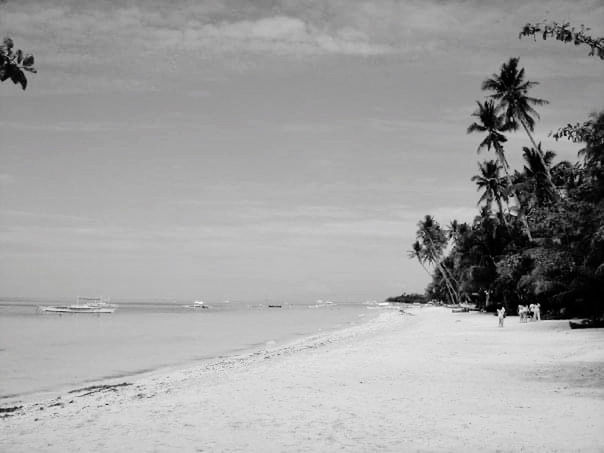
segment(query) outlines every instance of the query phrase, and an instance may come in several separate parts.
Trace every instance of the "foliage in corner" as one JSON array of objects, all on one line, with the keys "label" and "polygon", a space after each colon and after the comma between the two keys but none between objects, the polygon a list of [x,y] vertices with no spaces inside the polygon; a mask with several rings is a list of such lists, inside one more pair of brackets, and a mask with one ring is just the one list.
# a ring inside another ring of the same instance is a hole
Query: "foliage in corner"
[{"label": "foliage in corner", "polygon": [[30,54],[26,54],[20,49],[15,49],[13,40],[7,36],[0,45],[0,83],[10,79],[14,84],[20,85],[24,91],[27,87],[28,81],[25,72],[36,73],[34,66],[34,56]]},{"label": "foliage in corner", "polygon": [[590,47],[589,55],[593,56],[597,55],[600,59],[604,60],[604,37],[592,37],[587,34],[590,29],[582,25],[579,29],[573,28],[569,22],[562,23],[542,21],[534,24],[528,23],[524,26],[519,35],[519,38],[531,36],[536,40],[536,36],[540,35],[545,40],[549,37],[565,43],[572,43],[576,46],[582,45],[586,45]]}]

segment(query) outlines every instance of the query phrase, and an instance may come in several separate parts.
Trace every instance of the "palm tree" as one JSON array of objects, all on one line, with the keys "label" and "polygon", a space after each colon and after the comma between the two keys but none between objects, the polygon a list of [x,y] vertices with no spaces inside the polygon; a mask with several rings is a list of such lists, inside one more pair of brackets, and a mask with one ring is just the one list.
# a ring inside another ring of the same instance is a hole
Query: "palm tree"
[{"label": "palm tree", "polygon": [[524,80],[524,68],[518,69],[519,58],[510,58],[509,61],[501,66],[499,74],[493,74],[491,78],[485,80],[482,85],[482,89],[494,92],[489,97],[499,100],[505,111],[506,118],[513,130],[518,129],[518,122],[525,130],[534,147],[537,147],[531,133],[534,129],[535,121],[533,116],[539,119],[539,115],[532,106],[547,105],[548,101],[541,99],[528,96],[528,90],[534,86],[538,85],[538,82]]},{"label": "palm tree", "polygon": [[502,200],[507,200],[507,193],[508,189],[507,185],[500,176],[500,166],[496,161],[490,160],[479,164],[479,168],[480,174],[472,177],[471,180],[477,183],[477,190],[484,190],[477,204],[484,202],[489,209],[493,201],[496,201],[498,207],[500,220],[503,225],[507,228],[508,226],[505,218],[502,204]]},{"label": "palm tree", "polygon": [[[420,241],[416,240],[412,245],[412,249],[408,253],[409,258],[413,259],[413,258],[417,259],[421,266],[428,275],[433,276],[426,266],[426,262],[433,262],[431,256],[426,247],[424,247]],[[450,284],[446,281],[446,288],[450,298],[455,304],[455,298],[454,293]],[[441,272],[444,277],[446,278],[445,274]]]},{"label": "palm tree", "polygon": [[448,229],[447,227],[447,236],[449,240],[455,240],[459,232],[460,226],[459,222],[455,219],[450,222]]},{"label": "palm tree", "polygon": [[503,133],[511,128],[510,123],[506,121],[505,115],[500,113],[502,107],[495,105],[494,100],[487,100],[482,104],[477,100],[478,109],[471,115],[478,118],[479,122],[472,123],[467,129],[467,133],[480,132],[487,132],[486,136],[477,149],[478,152],[485,148],[489,151],[493,148],[497,158],[502,168],[507,171],[509,167],[502,144],[508,140]]},{"label": "palm tree", "polygon": [[539,115],[533,107],[548,104],[548,101],[541,99],[528,96],[529,89],[537,85],[539,82],[529,81],[525,81],[524,74],[524,68],[518,68],[519,58],[511,58],[501,66],[499,74],[493,74],[491,78],[485,80],[482,84],[482,90],[491,91],[490,98],[498,100],[505,111],[505,115],[510,129],[517,130],[520,124],[527,134],[534,148],[537,150],[538,146],[533,137],[531,132],[534,132],[535,118],[539,119]]},{"label": "palm tree", "polygon": [[[472,115],[480,120],[471,124],[467,129],[467,133],[480,132],[486,132],[486,136],[477,149],[477,153],[486,147],[489,152],[492,147],[499,162],[505,173],[509,190],[508,197],[513,194],[518,204],[521,200],[512,181],[509,170],[509,165],[505,156],[503,145],[507,140],[503,133],[513,128],[506,119],[506,115],[501,113],[501,106],[497,106],[492,100],[487,100],[482,104],[477,100],[478,109]],[[519,218],[523,224],[525,232],[530,241],[533,241],[528,222],[524,216],[520,215]],[[523,210],[519,208],[518,211],[521,214]]]},{"label": "palm tree", "polygon": [[408,253],[409,258],[413,259],[413,258],[417,259],[419,263],[424,270],[428,275],[432,275],[425,265],[426,259],[426,254],[424,249],[422,245],[419,241],[415,241],[412,245],[412,249]]},{"label": "palm tree", "polygon": [[447,238],[445,233],[438,223],[430,215],[426,215],[423,221],[418,222],[417,241],[417,247],[414,243],[414,250],[418,249],[422,251],[422,256],[423,261],[433,265],[437,268],[443,277],[446,286],[453,303],[459,303],[459,296],[455,287],[452,282],[453,278],[442,262],[445,249],[447,245]]},{"label": "palm tree", "polygon": [[547,151],[544,153],[541,149],[541,143],[537,149],[533,148],[523,147],[523,157],[526,162],[524,169],[525,174],[532,187],[532,191],[538,204],[542,204],[549,201],[554,201],[557,197],[554,186],[548,178],[549,170],[556,153],[552,151]]}]

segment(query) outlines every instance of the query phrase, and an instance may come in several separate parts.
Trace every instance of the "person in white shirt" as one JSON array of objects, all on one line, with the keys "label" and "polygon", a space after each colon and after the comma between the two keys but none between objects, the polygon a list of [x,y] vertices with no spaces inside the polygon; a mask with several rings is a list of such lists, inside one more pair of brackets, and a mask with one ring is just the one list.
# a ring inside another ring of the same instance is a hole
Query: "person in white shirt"
[{"label": "person in white shirt", "polygon": [[499,308],[501,309],[497,309],[498,319],[499,323],[498,325],[499,327],[503,327],[504,326],[505,308],[503,307]]}]

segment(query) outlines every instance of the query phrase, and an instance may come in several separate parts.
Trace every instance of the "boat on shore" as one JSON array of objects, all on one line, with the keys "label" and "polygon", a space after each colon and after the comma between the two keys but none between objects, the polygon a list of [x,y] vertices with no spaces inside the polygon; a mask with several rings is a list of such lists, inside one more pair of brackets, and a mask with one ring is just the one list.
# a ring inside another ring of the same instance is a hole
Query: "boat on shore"
[{"label": "boat on shore", "polygon": [[584,319],[586,320],[574,320],[576,321],[569,320],[569,325],[571,329],[575,329],[598,328],[604,328],[604,320],[590,320]]},{"label": "boat on shore", "polygon": [[78,297],[76,304],[66,305],[44,306],[39,306],[38,309],[43,312],[54,313],[86,313],[109,314],[115,312],[117,305],[110,303],[108,299],[104,299],[101,297]]}]

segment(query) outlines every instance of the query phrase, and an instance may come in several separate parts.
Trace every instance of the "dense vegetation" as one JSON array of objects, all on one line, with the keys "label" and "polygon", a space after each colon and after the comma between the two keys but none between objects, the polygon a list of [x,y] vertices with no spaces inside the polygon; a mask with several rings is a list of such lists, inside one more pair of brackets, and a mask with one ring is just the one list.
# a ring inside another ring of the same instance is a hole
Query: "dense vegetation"
[{"label": "dense vegetation", "polygon": [[426,296],[422,294],[410,293],[408,294],[404,292],[400,296],[396,296],[387,298],[385,302],[404,303],[424,303],[428,302]]},{"label": "dense vegetation", "polygon": [[[479,162],[477,175],[472,178],[479,192],[479,212],[471,223],[452,222],[444,227],[428,214],[418,224],[417,239],[409,254],[427,270],[432,270],[432,280],[426,291],[426,297],[454,303],[473,302],[490,311],[498,305],[504,305],[508,311],[515,312],[519,304],[540,303],[543,310],[551,316],[603,316],[604,307],[604,112],[591,114],[585,121],[564,127],[552,134],[557,139],[567,139],[582,145],[576,162],[556,161],[554,152],[542,148],[533,135],[534,126],[539,117],[536,109],[548,101],[529,96],[537,82],[527,80],[517,58],[511,58],[501,66],[500,71],[484,81],[482,87],[486,94],[486,100],[478,104],[467,133],[480,134],[478,151],[492,151],[494,159]],[[522,129],[527,137],[527,146],[522,147],[523,169],[511,170],[506,158],[506,133]],[[585,34],[567,35],[583,44]],[[555,33],[559,28],[548,27],[546,33]],[[527,36],[536,30],[525,29]]]}]

